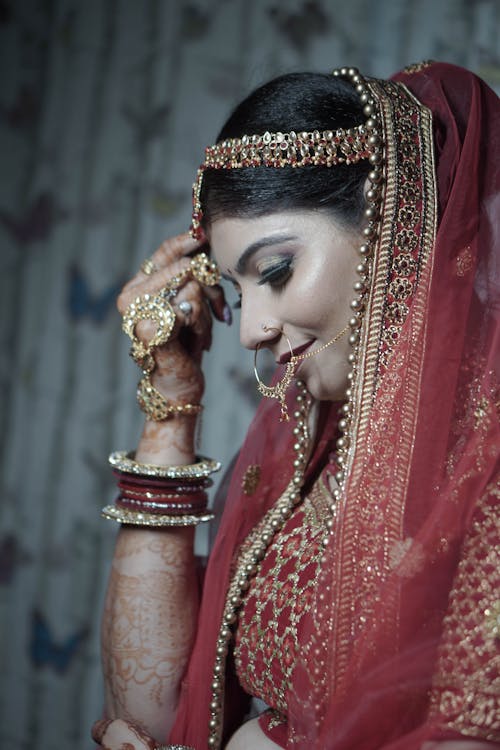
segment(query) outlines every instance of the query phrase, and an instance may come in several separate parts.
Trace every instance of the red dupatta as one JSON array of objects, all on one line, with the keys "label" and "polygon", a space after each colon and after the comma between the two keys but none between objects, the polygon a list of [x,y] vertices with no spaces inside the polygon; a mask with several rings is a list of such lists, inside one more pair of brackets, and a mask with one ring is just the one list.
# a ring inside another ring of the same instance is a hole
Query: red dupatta
[{"label": "red dupatta", "polygon": [[[286,747],[328,750],[416,750],[426,738],[469,735],[500,742],[498,642],[495,627],[493,594],[500,581],[491,546],[499,541],[492,510],[499,493],[498,472],[500,450],[498,332],[500,305],[498,254],[500,185],[500,110],[497,97],[474,75],[453,66],[433,63],[398,75],[392,82],[370,82],[383,118],[386,173],[379,242],[373,263],[371,287],[362,329],[361,356],[353,388],[354,412],[344,492],[338,505],[317,588],[316,617],[317,664],[312,656],[298,668],[288,695],[288,726],[275,734],[276,741]],[[171,741],[191,745],[198,750],[219,746],[209,728],[214,666],[223,671],[223,654],[217,655],[217,641],[237,549],[252,528],[284,492],[291,477],[295,435],[278,418],[276,405],[268,402],[260,406],[236,465],[221,526],[208,568],[197,639],[183,688]],[[306,486],[324,465],[335,438],[336,404],[322,420],[304,479]],[[260,477],[256,493],[248,497],[243,489],[250,470]],[[323,702],[317,707],[310,698],[317,693],[317,673],[322,675]]]}]

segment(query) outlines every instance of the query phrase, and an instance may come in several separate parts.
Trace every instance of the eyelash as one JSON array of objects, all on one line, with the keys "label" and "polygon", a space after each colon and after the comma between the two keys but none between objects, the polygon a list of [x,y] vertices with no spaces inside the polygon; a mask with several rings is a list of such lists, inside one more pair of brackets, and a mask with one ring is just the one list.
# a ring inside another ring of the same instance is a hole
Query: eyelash
[{"label": "eyelash", "polygon": [[257,282],[260,286],[269,283],[275,290],[284,287],[291,275],[292,267],[292,257],[286,257],[278,263],[260,274],[261,279]]},{"label": "eyelash", "polygon": [[[270,284],[272,288],[278,291],[284,287],[288,281],[292,273],[292,258],[286,258],[276,265],[260,274],[258,285]],[[233,305],[233,309],[237,309],[241,308],[241,294],[240,297]]]}]

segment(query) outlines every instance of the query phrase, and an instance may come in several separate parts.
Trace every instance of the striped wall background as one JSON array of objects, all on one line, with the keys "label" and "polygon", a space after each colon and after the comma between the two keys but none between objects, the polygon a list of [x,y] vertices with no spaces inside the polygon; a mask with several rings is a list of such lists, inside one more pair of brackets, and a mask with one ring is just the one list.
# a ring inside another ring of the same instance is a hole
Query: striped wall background
[{"label": "striped wall background", "polygon": [[[0,415],[0,749],[5,750],[83,750],[90,747],[89,728],[101,711],[98,633],[100,607],[116,528],[99,518],[100,506],[114,496],[106,459],[111,449],[133,447],[141,423],[133,392],[139,372],[127,356],[128,347],[113,303],[118,288],[164,237],[185,230],[189,219],[191,183],[205,144],[211,143],[230,108],[251,88],[278,73],[304,69],[327,71],[336,65],[357,65],[364,72],[384,76],[409,63],[432,57],[458,63],[477,71],[494,86],[500,86],[500,1],[490,0],[252,0],[0,0]],[[241,440],[256,402],[251,356],[239,350],[237,323],[230,329],[217,324],[213,351],[206,357],[207,391],[201,438],[202,451],[227,462]]]}]

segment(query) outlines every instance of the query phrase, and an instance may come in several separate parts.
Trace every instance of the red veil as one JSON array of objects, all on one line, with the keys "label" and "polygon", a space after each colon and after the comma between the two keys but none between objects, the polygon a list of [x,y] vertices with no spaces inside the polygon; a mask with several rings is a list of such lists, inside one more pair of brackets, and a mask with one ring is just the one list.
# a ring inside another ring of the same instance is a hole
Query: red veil
[{"label": "red veil", "polygon": [[[500,246],[500,110],[498,98],[481,80],[465,70],[447,64],[424,64],[397,75],[392,81],[370,81],[382,112],[387,182],[381,212],[380,238],[373,263],[371,288],[361,334],[361,356],[353,388],[354,412],[345,486],[322,562],[310,637],[316,645],[298,665],[288,691],[288,724],[268,733],[283,747],[324,750],[417,750],[426,738],[466,736],[500,742],[499,588],[498,525],[494,512],[499,493],[499,379],[500,258],[494,250]],[[219,746],[209,728],[214,675],[224,667],[224,654],[216,649],[235,554],[249,532],[284,492],[292,473],[295,437],[293,427],[279,422],[276,403],[262,402],[234,469],[224,515],[208,568],[196,644],[182,690],[180,706],[170,741],[194,746],[198,750]],[[327,467],[335,443],[338,404],[324,403],[302,490]],[[225,731],[237,716],[227,660]],[[249,497],[242,488],[250,466],[259,468],[258,490]]]}]

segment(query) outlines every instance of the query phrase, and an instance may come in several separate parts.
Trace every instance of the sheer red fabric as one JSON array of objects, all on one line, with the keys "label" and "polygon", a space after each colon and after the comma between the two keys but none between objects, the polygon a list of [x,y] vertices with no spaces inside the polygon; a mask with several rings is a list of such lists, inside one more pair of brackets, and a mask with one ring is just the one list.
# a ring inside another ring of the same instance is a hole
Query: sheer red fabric
[{"label": "sheer red fabric", "polygon": [[[322,750],[416,750],[428,738],[468,736],[500,742],[500,669],[498,659],[498,525],[494,513],[500,491],[498,477],[500,446],[499,407],[500,227],[500,109],[498,97],[475,75],[449,64],[430,64],[397,75],[393,81],[374,83],[384,114],[388,184],[382,208],[381,238],[372,273],[372,287],[363,326],[363,358],[355,383],[356,418],[349,451],[347,479],[317,584],[316,619],[308,636],[318,640],[317,658],[309,655],[297,669],[288,692],[288,725],[274,737],[281,746]],[[183,687],[179,710],[170,741],[188,744],[200,750],[208,747],[211,691],[218,633],[235,553],[247,535],[284,490],[292,472],[294,427],[279,422],[277,404],[262,402],[234,469],[223,519],[207,572],[198,636]],[[338,404],[324,404],[304,483],[304,493],[326,463],[334,443]],[[249,466],[260,467],[259,490],[249,497],[241,489]],[[233,705],[224,718],[227,735],[237,714]],[[319,673],[326,700],[314,704]]]}]

